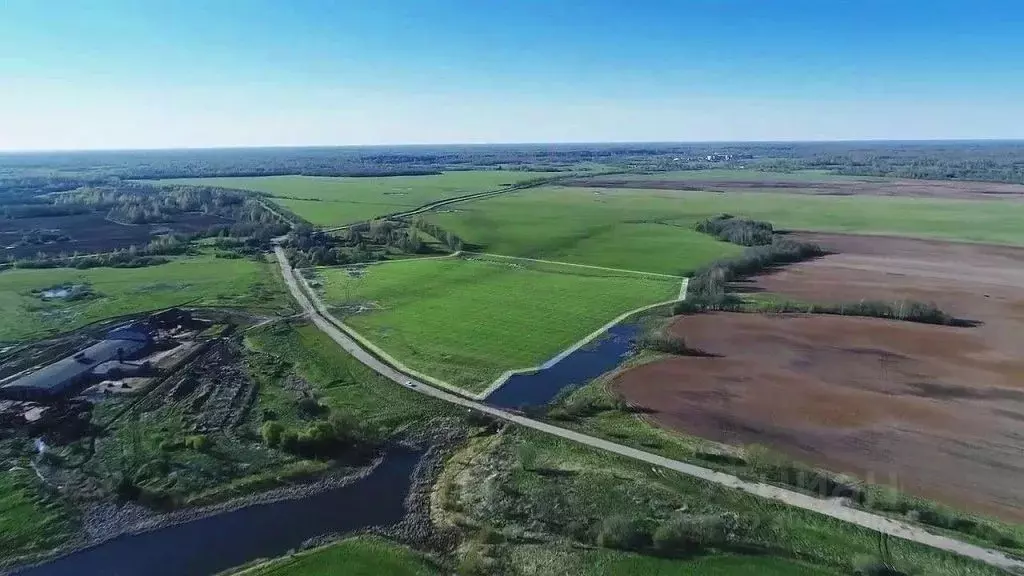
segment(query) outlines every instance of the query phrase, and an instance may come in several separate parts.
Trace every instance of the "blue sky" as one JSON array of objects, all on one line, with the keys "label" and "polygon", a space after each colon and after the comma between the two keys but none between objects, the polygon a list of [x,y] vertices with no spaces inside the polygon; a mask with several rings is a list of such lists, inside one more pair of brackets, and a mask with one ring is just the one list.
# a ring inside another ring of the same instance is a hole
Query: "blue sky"
[{"label": "blue sky", "polygon": [[0,149],[47,149],[491,142],[1024,138],[1024,1],[858,0],[583,1],[539,0],[349,0],[345,1],[191,0],[0,0]]}]

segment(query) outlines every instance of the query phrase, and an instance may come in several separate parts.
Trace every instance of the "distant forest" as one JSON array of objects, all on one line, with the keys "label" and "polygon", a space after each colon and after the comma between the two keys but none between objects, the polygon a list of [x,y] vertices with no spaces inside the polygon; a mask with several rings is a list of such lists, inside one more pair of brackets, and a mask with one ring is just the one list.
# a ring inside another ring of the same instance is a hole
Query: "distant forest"
[{"label": "distant forest", "polygon": [[887,142],[606,144],[430,146],[237,149],[93,152],[32,153],[0,155],[0,203],[5,194],[20,191],[39,193],[73,190],[85,183],[100,184],[114,180],[140,180],[182,177],[227,177],[280,175],[363,176],[436,174],[442,171],[482,169],[524,170],[562,172],[588,165],[621,170],[679,170],[717,167],[750,168],[771,171],[821,169],[840,174],[916,178],[976,180],[1024,183],[1024,142],[981,141],[977,142]]}]

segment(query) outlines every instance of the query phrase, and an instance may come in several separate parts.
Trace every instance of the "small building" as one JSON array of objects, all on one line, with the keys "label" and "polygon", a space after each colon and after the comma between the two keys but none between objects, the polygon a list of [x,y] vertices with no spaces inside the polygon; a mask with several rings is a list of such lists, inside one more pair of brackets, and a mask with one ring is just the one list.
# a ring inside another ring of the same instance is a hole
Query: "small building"
[{"label": "small building", "polygon": [[[71,356],[64,358],[34,372],[23,376],[0,387],[0,397],[19,400],[51,400],[76,393],[83,387],[98,379],[103,379],[109,371],[117,371],[127,366],[124,361],[140,358],[152,348],[153,340],[146,331],[131,325],[110,332],[107,338]],[[131,371],[142,367],[131,363]]]}]

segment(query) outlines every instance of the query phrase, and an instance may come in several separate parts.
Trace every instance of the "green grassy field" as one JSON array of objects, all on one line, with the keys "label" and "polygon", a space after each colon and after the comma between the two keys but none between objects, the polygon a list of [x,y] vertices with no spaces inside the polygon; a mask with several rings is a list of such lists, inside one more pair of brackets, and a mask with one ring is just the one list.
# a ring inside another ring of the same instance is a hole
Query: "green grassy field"
[{"label": "green grassy field", "polygon": [[[292,302],[286,291],[275,263],[254,261],[250,259],[218,259],[208,256],[180,258],[163,265],[133,269],[97,268],[82,270],[66,268],[44,269],[17,269],[0,272],[0,305],[5,313],[0,320],[0,343],[39,337],[76,328],[85,324],[110,317],[184,304],[247,308],[276,314],[291,309]],[[32,290],[45,289],[60,284],[89,284],[98,297],[72,302],[43,302]]]},{"label": "green grassy field", "polygon": [[341,411],[355,416],[359,421],[380,428],[388,436],[400,429],[421,429],[430,425],[430,418],[452,414],[453,410],[440,401],[428,398],[394,384],[339,349],[336,343],[310,324],[295,325],[278,323],[251,331],[246,336],[246,345],[258,353],[248,359],[249,372],[260,384],[258,402],[259,410],[273,410],[279,421],[290,426],[305,423],[297,411],[295,391],[283,385],[285,378],[296,375],[307,381],[319,400],[333,411]]},{"label": "green grassy field", "polygon": [[[345,322],[408,366],[469,390],[480,391],[505,370],[538,365],[620,314],[643,305],[676,298],[681,281],[674,279],[529,262],[478,257],[399,262],[370,266],[362,277],[354,277],[342,269],[319,269],[326,303],[330,306],[368,304],[376,309],[348,316]],[[344,317],[345,311],[339,308],[337,314]]]},{"label": "green grassy field", "polygon": [[0,566],[4,561],[46,551],[67,542],[71,530],[71,521],[67,510],[60,504],[49,501],[41,495],[41,487],[32,471],[27,468],[4,470],[0,475]]},{"label": "green grassy field", "polygon": [[436,200],[499,189],[503,186],[538,177],[553,176],[553,173],[491,170],[487,171],[460,171],[428,176],[356,177],[275,176],[261,177],[172,179],[158,181],[163,183],[205,185],[265,192],[275,197],[273,200],[314,224],[323,226],[340,225],[360,221],[419,206]]},{"label": "green grassy field", "polygon": [[429,215],[429,219],[489,252],[669,273],[687,271],[717,257],[739,253],[739,247],[716,241],[691,229],[695,221],[724,212],[770,221],[779,228],[895,235],[966,241],[1024,245],[1024,203],[865,196],[817,196],[768,193],[714,193],[654,190],[545,187],[457,205],[454,212]]},{"label": "green grassy field", "polygon": [[347,576],[378,576],[383,575],[406,576],[428,576],[442,573],[428,558],[417,552],[379,537],[361,536],[340,541],[336,543],[271,561],[234,573],[238,576],[333,576],[343,574]]}]

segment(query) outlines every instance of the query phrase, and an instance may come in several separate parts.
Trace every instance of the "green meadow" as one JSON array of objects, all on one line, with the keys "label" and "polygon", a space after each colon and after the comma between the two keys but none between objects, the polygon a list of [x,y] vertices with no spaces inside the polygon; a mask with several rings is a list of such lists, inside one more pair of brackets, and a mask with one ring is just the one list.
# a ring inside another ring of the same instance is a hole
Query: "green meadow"
[{"label": "green meadow", "polygon": [[[0,342],[8,342],[47,336],[111,317],[182,305],[246,308],[273,314],[291,310],[292,302],[283,285],[276,263],[249,259],[218,259],[211,256],[177,258],[166,264],[140,268],[97,268],[82,270],[67,268],[37,269],[13,269],[0,272],[0,303],[5,313],[0,320]],[[91,297],[69,302],[43,301],[35,291],[66,284],[89,286],[95,294]]]},{"label": "green meadow", "polygon": [[235,573],[236,576],[330,576],[343,574],[347,576],[378,576],[382,575],[405,576],[428,576],[442,573],[439,569],[423,554],[376,536],[359,536],[264,563]]},{"label": "green meadow", "polygon": [[0,476],[0,571],[4,562],[16,557],[30,557],[66,543],[71,535],[73,525],[72,514],[66,505],[45,495],[44,489],[27,462],[19,462],[18,466],[3,470]]},{"label": "green meadow", "polygon": [[[319,268],[325,302],[350,326],[408,366],[471,391],[480,391],[504,371],[539,364],[624,312],[648,304],[674,299],[680,290],[680,279],[477,256],[472,257],[395,262],[366,267],[360,276],[339,268]],[[356,306],[363,306],[363,311],[351,313]]]},{"label": "green meadow", "polygon": [[980,201],[868,196],[820,196],[768,193],[717,193],[645,189],[545,187],[458,204],[452,212],[429,215],[429,219],[487,252],[667,273],[682,273],[715,258],[737,253],[740,247],[719,242],[691,229],[698,220],[724,212],[769,221],[779,229],[789,229],[905,236],[963,241],[1024,245],[1024,202]]},{"label": "green meadow", "polygon": [[160,180],[161,183],[201,185],[257,191],[271,195],[274,201],[315,225],[324,226],[336,226],[369,219],[413,208],[437,200],[494,190],[526,180],[553,175],[543,172],[489,170],[447,172],[439,175],[372,177],[338,177],[292,176],[191,178]]}]

